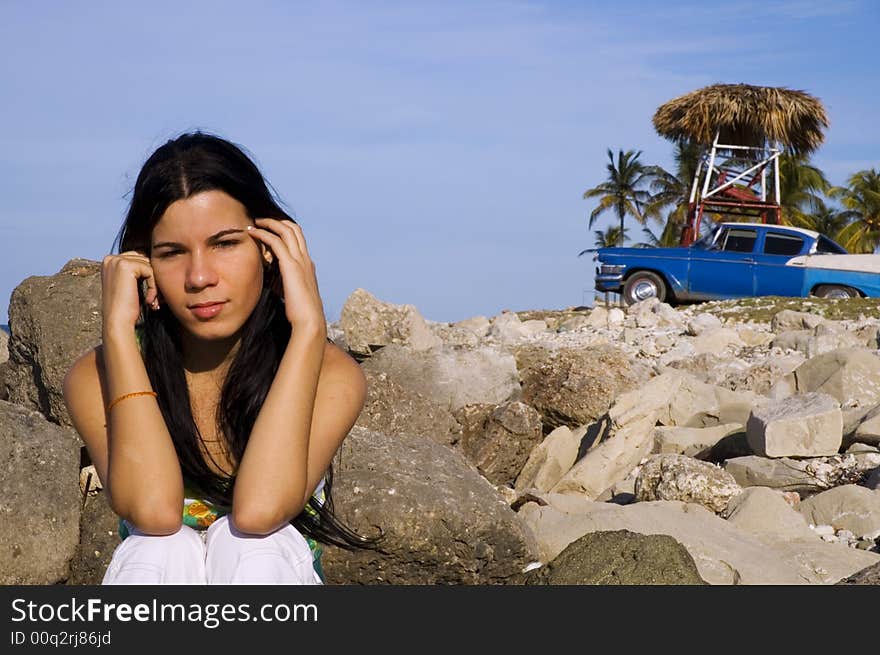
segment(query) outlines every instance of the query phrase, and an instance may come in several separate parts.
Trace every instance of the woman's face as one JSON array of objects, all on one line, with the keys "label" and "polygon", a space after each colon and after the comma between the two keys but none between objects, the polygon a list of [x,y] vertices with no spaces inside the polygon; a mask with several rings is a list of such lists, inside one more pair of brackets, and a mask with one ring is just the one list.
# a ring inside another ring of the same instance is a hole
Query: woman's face
[{"label": "woman's face", "polygon": [[[211,190],[171,203],[153,230],[150,260],[161,301],[177,319],[185,330],[196,338],[210,340],[227,338],[238,332],[257,304],[263,284],[263,262],[268,250],[247,234],[246,227],[253,224],[241,203],[222,191]],[[196,309],[195,304],[222,303],[212,308]]]}]

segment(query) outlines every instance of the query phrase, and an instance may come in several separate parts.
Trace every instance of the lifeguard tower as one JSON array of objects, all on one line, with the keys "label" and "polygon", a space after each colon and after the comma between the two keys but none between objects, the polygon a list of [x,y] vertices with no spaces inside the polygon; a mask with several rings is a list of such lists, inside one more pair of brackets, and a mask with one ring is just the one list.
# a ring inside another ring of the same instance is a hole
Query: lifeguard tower
[{"label": "lifeguard tower", "polygon": [[652,119],[657,134],[676,142],[698,143],[704,147],[691,188],[687,220],[681,234],[680,245],[687,246],[699,237],[701,221],[706,214],[731,220],[780,223],[781,212],[779,158],[785,151],[796,156],[810,153],[824,141],[823,129],[829,125],[825,110],[820,101],[802,91],[742,84],[716,84],[673,99],[660,107]]}]

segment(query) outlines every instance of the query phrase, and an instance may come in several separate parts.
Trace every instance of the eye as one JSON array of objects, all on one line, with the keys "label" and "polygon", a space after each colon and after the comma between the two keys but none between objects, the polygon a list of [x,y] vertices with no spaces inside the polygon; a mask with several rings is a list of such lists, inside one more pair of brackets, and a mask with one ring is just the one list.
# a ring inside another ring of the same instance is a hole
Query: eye
[{"label": "eye", "polygon": [[239,243],[237,240],[226,240],[218,242],[218,245],[224,247],[235,245]]},{"label": "eye", "polygon": [[161,259],[165,259],[175,255],[181,251],[178,250],[166,250],[166,251],[159,255],[157,256]]}]

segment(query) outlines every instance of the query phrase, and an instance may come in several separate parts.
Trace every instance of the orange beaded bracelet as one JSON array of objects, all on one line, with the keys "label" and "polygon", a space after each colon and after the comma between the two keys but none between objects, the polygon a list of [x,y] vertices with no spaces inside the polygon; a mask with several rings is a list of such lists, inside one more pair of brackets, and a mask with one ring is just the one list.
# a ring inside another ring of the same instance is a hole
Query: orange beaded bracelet
[{"label": "orange beaded bracelet", "polygon": [[123,400],[127,398],[145,395],[150,395],[157,398],[157,393],[153,391],[141,391],[137,392],[134,392],[122,395],[111,402],[107,409],[108,413],[114,405]]}]

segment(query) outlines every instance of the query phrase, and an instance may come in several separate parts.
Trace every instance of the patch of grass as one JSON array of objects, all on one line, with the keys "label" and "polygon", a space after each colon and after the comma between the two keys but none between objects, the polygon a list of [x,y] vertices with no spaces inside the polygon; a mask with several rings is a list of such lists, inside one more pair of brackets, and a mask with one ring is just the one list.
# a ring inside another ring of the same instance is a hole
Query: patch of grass
[{"label": "patch of grass", "polygon": [[694,313],[704,312],[716,315],[721,320],[729,319],[736,322],[769,323],[775,314],[786,309],[794,311],[816,314],[830,320],[856,320],[860,318],[880,318],[880,299],[875,298],[824,299],[812,297],[801,298],[770,296],[730,300],[705,302],[691,306]]}]

